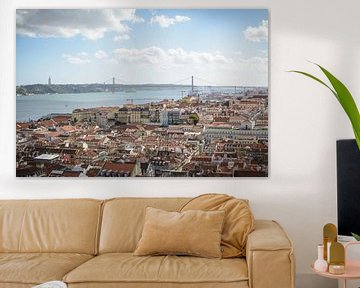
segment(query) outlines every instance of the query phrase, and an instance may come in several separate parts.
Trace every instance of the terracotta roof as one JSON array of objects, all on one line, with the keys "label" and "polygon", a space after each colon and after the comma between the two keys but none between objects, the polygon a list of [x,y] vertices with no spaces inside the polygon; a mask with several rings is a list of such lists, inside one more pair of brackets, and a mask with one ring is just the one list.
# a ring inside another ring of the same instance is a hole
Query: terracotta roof
[{"label": "terracotta roof", "polygon": [[16,122],[16,128],[19,129],[25,129],[29,128],[31,124],[30,122],[22,123],[18,122],[17,124]]},{"label": "terracotta roof", "polygon": [[62,122],[66,122],[71,119],[71,116],[56,116],[52,117],[53,120],[58,123]]},{"label": "terracotta roof", "polygon": [[79,177],[81,173],[80,171],[64,171],[62,175],[62,177]]},{"label": "terracotta roof", "polygon": [[86,174],[88,177],[96,177],[100,171],[100,168],[90,168]]},{"label": "terracotta roof", "polygon": [[194,158],[193,156],[193,161],[209,162],[211,162],[212,158],[211,156],[195,156]]},{"label": "terracotta roof", "polygon": [[214,117],[214,122],[229,122],[229,116],[220,116],[218,117]]},{"label": "terracotta roof", "polygon": [[76,130],[76,129],[75,127],[70,125],[68,125],[60,127],[60,131],[61,130],[65,132],[71,132]]},{"label": "terracotta roof", "polygon": [[58,124],[57,123],[57,122],[51,119],[49,120],[40,121],[38,124],[41,126],[48,127],[50,127]]},{"label": "terracotta roof", "polygon": [[133,163],[120,163],[106,162],[103,166],[102,170],[111,170],[114,172],[120,172],[129,173],[129,174],[134,170],[135,166],[135,164]]}]

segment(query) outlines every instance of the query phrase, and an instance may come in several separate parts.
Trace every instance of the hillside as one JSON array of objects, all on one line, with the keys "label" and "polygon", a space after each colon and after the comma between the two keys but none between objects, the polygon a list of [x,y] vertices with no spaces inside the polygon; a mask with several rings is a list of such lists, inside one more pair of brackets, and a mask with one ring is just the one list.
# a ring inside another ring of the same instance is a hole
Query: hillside
[{"label": "hillside", "polygon": [[[92,84],[59,84],[49,85],[41,84],[21,85],[16,87],[16,95],[22,95],[45,94],[53,94],[88,93],[97,92],[112,91],[114,85],[110,84],[101,84],[96,83]],[[168,88],[170,87],[175,88],[180,86],[184,87],[188,87],[187,85],[181,86],[183,85],[163,84],[143,84],[133,85],[115,84],[114,87],[115,92],[140,89],[145,87],[150,89],[153,87],[160,88]]]}]

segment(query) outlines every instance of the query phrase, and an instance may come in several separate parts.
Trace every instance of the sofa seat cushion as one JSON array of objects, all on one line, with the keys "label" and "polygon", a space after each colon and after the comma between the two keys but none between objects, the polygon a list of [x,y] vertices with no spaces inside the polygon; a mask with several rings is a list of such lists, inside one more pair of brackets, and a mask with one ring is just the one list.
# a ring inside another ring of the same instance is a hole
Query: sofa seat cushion
[{"label": "sofa seat cushion", "polygon": [[244,259],[209,259],[197,257],[181,256],[135,256],[130,253],[112,253],[98,256],[78,267],[65,276],[63,280],[68,283],[95,283],[104,282],[113,283],[117,282],[132,283],[225,283],[239,282],[243,281],[247,283],[248,277],[247,265]]},{"label": "sofa seat cushion", "polygon": [[5,283],[32,284],[38,284],[54,280],[62,280],[63,276],[78,266],[92,258],[93,256],[85,254],[59,253],[0,253],[0,285]]}]

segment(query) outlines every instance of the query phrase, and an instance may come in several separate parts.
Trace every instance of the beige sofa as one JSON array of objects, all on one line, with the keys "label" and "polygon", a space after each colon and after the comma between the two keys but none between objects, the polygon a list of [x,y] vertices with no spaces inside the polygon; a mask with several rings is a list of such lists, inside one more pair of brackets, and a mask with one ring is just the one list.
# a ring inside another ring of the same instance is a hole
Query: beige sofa
[{"label": "beige sofa", "polygon": [[220,259],[211,259],[183,256],[150,256],[140,257],[132,255],[142,230],[145,207],[150,206],[171,211],[178,211],[189,199],[183,198],[117,198],[104,201],[90,199],[44,200],[0,200],[0,287],[28,287],[51,280],[63,280],[70,288],[95,287],[106,287],[133,288],[137,287],[158,288],[218,288],[239,288],[243,287],[262,288],[294,288],[294,258],[291,242],[282,228],[275,222],[267,220],[256,220],[255,230],[249,235],[246,258]]}]

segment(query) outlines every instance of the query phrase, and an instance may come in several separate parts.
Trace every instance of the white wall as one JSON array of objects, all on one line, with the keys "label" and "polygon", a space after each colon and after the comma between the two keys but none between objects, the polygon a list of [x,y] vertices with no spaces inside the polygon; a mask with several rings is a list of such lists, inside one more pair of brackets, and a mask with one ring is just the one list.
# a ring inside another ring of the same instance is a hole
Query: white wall
[{"label": "white wall", "polygon": [[[228,0],[195,1],[189,0],[175,1],[147,0],[137,1],[101,0],[2,0],[0,11],[0,32],[1,36],[0,55],[0,123],[1,127],[0,146],[0,198],[51,198],[84,197],[104,198],[118,196],[193,196],[201,193],[214,192],[225,193],[250,199],[252,207],[257,218],[276,219],[286,228],[294,242],[297,261],[298,287],[334,287],[334,283],[330,281],[330,286],[325,286],[320,278],[312,275],[309,265],[316,255],[316,246],[321,240],[322,226],[328,222],[336,222],[336,184],[335,139],[352,137],[351,129],[345,115],[332,95],[322,87],[300,76],[284,72],[290,69],[303,69],[309,71],[317,70],[305,60],[311,60],[322,64],[344,81],[359,101],[360,89],[360,38],[359,34],[360,20],[359,14],[360,4],[359,0],[316,0],[304,0],[300,1],[278,0],[267,1],[261,0],[232,1]],[[270,162],[270,177],[266,179],[177,179],[72,180],[15,179],[15,8],[106,7],[200,7],[269,8],[270,14],[271,99],[270,140],[271,149]]]}]

